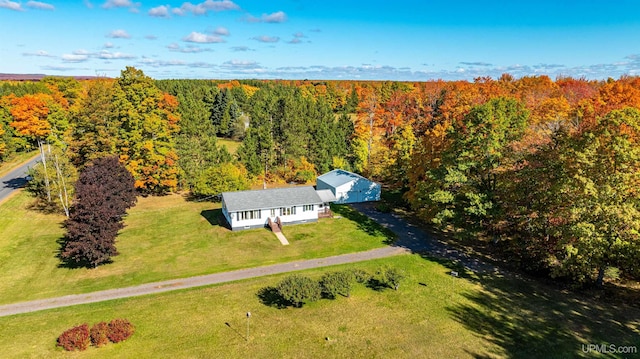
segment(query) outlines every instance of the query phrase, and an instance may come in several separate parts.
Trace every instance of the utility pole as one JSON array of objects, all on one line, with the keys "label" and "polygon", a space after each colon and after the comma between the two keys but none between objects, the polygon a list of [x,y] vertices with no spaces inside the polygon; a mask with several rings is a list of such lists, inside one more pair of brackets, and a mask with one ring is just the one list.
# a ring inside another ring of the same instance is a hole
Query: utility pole
[{"label": "utility pole", "polygon": [[251,313],[249,312],[246,313],[247,321],[247,328],[246,337],[246,341],[249,341],[250,325],[250,321]]}]

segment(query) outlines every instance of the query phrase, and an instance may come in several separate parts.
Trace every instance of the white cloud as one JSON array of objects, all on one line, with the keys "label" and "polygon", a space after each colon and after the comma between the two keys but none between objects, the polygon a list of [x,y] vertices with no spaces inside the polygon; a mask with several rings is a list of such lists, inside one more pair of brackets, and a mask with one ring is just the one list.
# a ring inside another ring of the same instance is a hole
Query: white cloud
[{"label": "white cloud", "polygon": [[28,1],[26,4],[27,7],[35,9],[46,10],[55,10],[55,6],[47,3],[36,1]]},{"label": "white cloud", "polygon": [[252,23],[258,23],[262,22],[267,23],[284,23],[287,19],[287,15],[283,11],[279,11],[269,14],[263,14],[260,18],[248,15],[243,19],[247,22]]},{"label": "white cloud", "polygon": [[23,8],[22,8],[20,3],[7,0],[0,0],[0,8],[3,8],[16,11],[23,11]]},{"label": "white cloud", "polygon": [[116,52],[112,52],[105,50],[103,50],[93,56],[97,58],[105,60],[119,60],[123,59],[125,60],[130,59],[134,59],[137,57],[136,56],[124,53]]},{"label": "white cloud", "polygon": [[293,38],[293,39],[288,42],[288,43],[293,44],[298,44],[302,42],[299,38]]},{"label": "white cloud", "polygon": [[77,54],[73,53],[75,54],[63,54],[61,59],[65,62],[70,62],[75,63],[87,61],[89,58],[89,56],[85,54]]},{"label": "white cloud", "polygon": [[145,39],[152,40],[156,40],[157,38],[157,36],[153,35],[147,35],[146,34]]},{"label": "white cloud", "polygon": [[254,51],[254,50],[246,46],[233,46],[235,47],[231,47],[230,49],[235,52],[239,52]]},{"label": "white cloud", "polygon": [[203,43],[219,43],[226,42],[221,37],[214,35],[209,35],[197,32],[192,32],[192,33],[182,39],[182,40],[186,42]]},{"label": "white cloud", "polygon": [[257,69],[262,67],[255,61],[240,60],[237,60],[233,60],[227,61],[222,64],[223,69],[224,68],[246,69]]},{"label": "white cloud", "polygon": [[282,11],[278,11],[271,14],[263,14],[261,18],[263,22],[268,23],[280,23],[284,22],[288,19],[287,18],[286,14]]},{"label": "white cloud", "polygon": [[262,36],[254,37],[253,39],[260,42],[267,43],[274,43],[278,42],[280,38],[278,37],[273,37],[264,35]]},{"label": "white cloud", "polygon": [[84,5],[88,8],[91,9],[94,7],[92,3],[88,0],[83,0]]},{"label": "white cloud", "polygon": [[135,13],[139,12],[138,8],[140,7],[141,3],[137,2],[135,3],[130,0],[107,0],[102,6],[102,8],[108,9],[115,8],[129,8],[130,11]]},{"label": "white cloud", "polygon": [[45,57],[55,57],[55,56],[50,54],[46,51],[42,50],[39,50],[39,51],[27,53],[23,53],[23,56],[28,56]]},{"label": "white cloud", "polygon": [[203,52],[212,51],[209,49],[203,48],[191,45],[185,47],[181,47],[178,43],[172,43],[166,47],[172,52],[191,53],[199,53]]},{"label": "white cloud", "polygon": [[212,1],[214,0],[207,0],[201,3],[195,4],[188,2],[183,3],[179,8],[175,8],[171,10],[173,14],[181,16],[191,13],[194,15],[203,15],[210,11],[220,12],[221,11],[240,10],[240,7],[232,1],[228,0]]},{"label": "white cloud", "polygon": [[230,34],[229,30],[227,28],[223,27],[219,27],[215,29],[213,33],[217,35],[224,36],[229,36]]},{"label": "white cloud", "polygon": [[110,32],[107,36],[107,37],[114,38],[118,38],[127,39],[131,38],[130,34],[128,34],[125,30],[119,29],[118,29]]},{"label": "white cloud", "polygon": [[113,48],[114,46],[114,44],[110,42],[107,42],[102,46],[106,49]]},{"label": "white cloud", "polygon": [[135,5],[129,0],[108,0],[101,6],[104,8],[122,8],[131,7]]},{"label": "white cloud", "polygon": [[166,18],[170,17],[169,6],[162,5],[157,7],[156,7],[149,10],[148,14],[153,17],[162,17]]}]

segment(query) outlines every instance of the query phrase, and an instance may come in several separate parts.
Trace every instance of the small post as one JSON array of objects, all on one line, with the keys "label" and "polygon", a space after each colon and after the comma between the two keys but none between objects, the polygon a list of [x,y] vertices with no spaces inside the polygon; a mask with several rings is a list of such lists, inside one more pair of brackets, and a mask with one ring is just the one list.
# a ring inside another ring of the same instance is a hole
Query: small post
[{"label": "small post", "polygon": [[246,313],[247,321],[247,326],[246,341],[250,340],[249,339],[250,327],[250,321],[251,313],[249,312]]}]

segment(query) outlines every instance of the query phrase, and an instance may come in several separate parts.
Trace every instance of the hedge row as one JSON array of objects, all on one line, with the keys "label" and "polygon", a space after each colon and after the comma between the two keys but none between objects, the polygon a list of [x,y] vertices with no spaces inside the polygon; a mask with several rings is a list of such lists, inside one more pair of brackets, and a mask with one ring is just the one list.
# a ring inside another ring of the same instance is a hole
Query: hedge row
[{"label": "hedge row", "polygon": [[68,351],[73,351],[77,350],[81,351],[85,350],[91,345],[98,347],[104,346],[110,342],[117,343],[126,340],[134,333],[135,329],[133,325],[126,319],[115,319],[108,323],[104,322],[97,323],[90,328],[86,323],[67,330],[60,335],[57,340],[57,345],[62,347]]},{"label": "hedge row", "polygon": [[360,269],[340,271],[328,272],[323,275],[319,281],[303,276],[295,274],[286,277],[275,287],[262,288],[258,294],[265,304],[269,305],[274,304],[281,306],[291,305],[297,307],[301,307],[306,303],[316,301],[322,297],[330,299],[334,299],[339,295],[349,297],[351,292],[352,287],[355,282],[363,284],[375,289],[390,288],[398,290],[400,282],[404,279],[404,273],[395,268],[386,267],[377,271],[374,276],[365,271]]}]

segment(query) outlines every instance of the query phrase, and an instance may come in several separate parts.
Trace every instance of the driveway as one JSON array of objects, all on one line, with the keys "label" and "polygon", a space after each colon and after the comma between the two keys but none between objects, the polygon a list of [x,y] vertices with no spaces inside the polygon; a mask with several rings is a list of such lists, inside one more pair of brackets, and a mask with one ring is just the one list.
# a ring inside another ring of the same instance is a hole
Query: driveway
[{"label": "driveway", "polygon": [[16,168],[6,175],[0,178],[0,203],[4,200],[15,191],[20,188],[24,187],[28,179],[26,179],[28,170],[32,167],[38,162],[40,157],[38,155]]},{"label": "driveway", "polygon": [[404,248],[416,253],[424,253],[431,256],[454,261],[472,272],[486,274],[499,272],[497,267],[482,261],[478,258],[470,255],[452,247],[416,226],[408,222],[398,214],[378,212],[375,208],[376,203],[358,203],[350,205],[355,209],[373,219],[378,223],[394,232],[398,237],[397,241],[394,245]]}]

